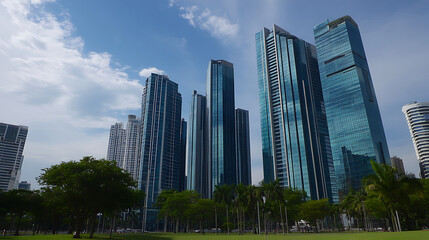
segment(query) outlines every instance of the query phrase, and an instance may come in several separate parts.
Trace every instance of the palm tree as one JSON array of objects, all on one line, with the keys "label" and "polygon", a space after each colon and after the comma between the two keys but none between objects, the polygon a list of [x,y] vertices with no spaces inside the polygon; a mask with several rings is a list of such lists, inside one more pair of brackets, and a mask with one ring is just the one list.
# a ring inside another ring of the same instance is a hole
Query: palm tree
[{"label": "palm tree", "polygon": [[229,185],[222,185],[220,186],[216,185],[215,187],[214,194],[214,198],[217,203],[221,204],[226,207],[227,227],[227,231],[229,235],[230,230],[229,229],[229,220],[228,207],[231,203],[232,199],[232,187]]},{"label": "palm tree", "polygon": [[[277,206],[280,211],[280,216],[282,225],[283,233],[285,232],[284,225],[282,210],[282,203],[284,202],[283,193],[283,189],[278,179],[277,180],[267,183],[262,182],[262,186],[265,197],[266,196],[267,200],[273,202],[275,206]],[[278,213],[277,212],[277,211],[273,209],[273,213]],[[277,231],[278,229],[278,224],[277,226]],[[276,214],[275,215],[278,217],[278,215]]]},{"label": "palm tree", "polygon": [[248,185],[245,193],[246,195],[247,202],[246,207],[247,205],[247,211],[251,214],[252,218],[252,228],[255,235],[256,233],[255,223],[254,220],[254,216],[257,206],[257,202],[260,201],[259,195],[257,189],[257,187],[252,185]]},{"label": "palm tree", "polygon": [[406,175],[398,176],[395,170],[388,165],[375,163],[377,162],[371,160],[371,164],[375,174],[366,177],[363,181],[366,190],[368,194],[372,193],[377,195],[389,211],[393,226],[396,231],[401,231],[399,217],[397,211],[403,208],[408,208],[411,204],[410,195],[422,193],[423,187],[419,181]]}]

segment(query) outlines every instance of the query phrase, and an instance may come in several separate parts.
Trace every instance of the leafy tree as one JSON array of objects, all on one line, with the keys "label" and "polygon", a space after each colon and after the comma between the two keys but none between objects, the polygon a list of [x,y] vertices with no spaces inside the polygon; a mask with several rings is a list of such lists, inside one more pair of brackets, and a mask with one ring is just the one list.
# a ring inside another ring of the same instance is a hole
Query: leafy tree
[{"label": "leafy tree", "polygon": [[322,199],[320,200],[312,200],[302,203],[300,209],[300,214],[301,218],[307,221],[311,224],[315,226],[316,232],[318,231],[317,226],[317,221],[320,220],[329,215],[330,211],[330,204],[328,200],[329,199]]},{"label": "leafy tree", "polygon": [[141,192],[134,190],[136,184],[129,173],[116,166],[115,162],[104,160],[105,159],[97,160],[92,157],[85,157],[78,162],[77,161],[63,162],[45,169],[38,180],[44,191],[49,191],[59,196],[63,203],[69,210],[74,219],[75,224],[73,238],[79,238],[84,222],[87,218],[91,218],[92,225],[91,232],[93,234],[95,223],[95,216],[100,212],[104,212],[113,213],[119,210],[134,206],[139,203],[142,196]]},{"label": "leafy tree", "polygon": [[[299,220],[299,213],[300,205],[305,202],[307,198],[307,194],[304,190],[300,190],[291,188],[284,188],[283,191],[283,195],[284,201],[283,203],[286,208],[285,209],[286,226],[294,225],[293,224],[294,222]],[[289,226],[288,229],[286,230],[289,230]],[[287,212],[287,217],[286,215]]]},{"label": "leafy tree", "polygon": [[230,231],[229,228],[229,221],[228,206],[230,206],[231,205],[233,196],[232,187],[231,185],[226,185],[218,186],[219,185],[215,186],[214,194],[214,198],[216,202],[224,206],[225,206],[226,210],[227,225],[227,229],[228,235]]},{"label": "leafy tree", "polygon": [[[398,176],[397,171],[388,165],[375,163],[377,162],[371,160],[371,164],[375,174],[366,177],[363,181],[367,193],[376,195],[388,211],[389,212],[393,227],[395,231],[399,231],[399,219],[397,216],[396,211],[400,211],[402,209],[404,213],[412,211],[410,210],[411,203],[411,196],[415,194],[421,194],[423,190],[421,183],[416,179],[406,175]],[[407,214],[403,215],[408,218]]]},{"label": "leafy tree", "polygon": [[190,216],[193,216],[199,223],[201,233],[204,234],[204,231],[206,219],[210,218],[210,220],[213,216],[214,211],[216,203],[215,201],[208,199],[199,198],[195,203],[189,205],[188,209],[186,210],[186,214]]}]

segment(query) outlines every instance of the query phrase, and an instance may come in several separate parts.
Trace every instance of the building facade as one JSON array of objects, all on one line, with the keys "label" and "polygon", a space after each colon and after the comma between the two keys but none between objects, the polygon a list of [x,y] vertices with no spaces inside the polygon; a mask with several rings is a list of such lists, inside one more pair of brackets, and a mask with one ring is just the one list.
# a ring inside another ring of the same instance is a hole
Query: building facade
[{"label": "building facade", "polygon": [[332,191],[331,186],[335,186],[335,180],[327,126],[315,48],[314,46],[292,35],[274,24],[271,30],[264,28],[256,34],[256,47],[259,91],[264,177],[265,182],[278,180],[283,187],[290,187],[305,190],[312,199],[330,198],[336,200],[336,190]]},{"label": "building facade", "polygon": [[326,113],[330,137],[331,147],[340,199],[347,195],[349,188],[360,189],[362,178],[373,173],[370,162],[371,158],[379,163],[389,164],[389,153],[383,126],[375,93],[359,29],[355,21],[348,15],[332,21],[328,20],[314,27],[314,34]]},{"label": "building facade", "polygon": [[180,167],[181,123],[181,110],[182,98],[178,90],[178,84],[172,81],[166,76],[152,73],[146,80],[142,96],[142,142],[139,179],[138,188],[145,192],[145,199],[142,213],[143,229],[148,230],[155,230],[156,226],[158,210],[153,205],[161,191],[170,189],[179,190]]},{"label": "building facade", "polygon": [[189,122],[188,126],[187,155],[187,190],[193,190],[198,192],[204,197],[208,197],[209,181],[208,167],[207,144],[208,139],[207,132],[207,120],[206,116],[207,112],[207,104],[206,97],[197,93],[197,91],[194,91],[192,97],[190,108]]},{"label": "building facade", "polygon": [[0,191],[8,191],[17,188],[21,172],[22,165],[24,158],[23,152],[28,132],[28,127],[26,126],[15,125],[3,123],[0,122]]},{"label": "building facade", "polygon": [[19,181],[18,188],[19,189],[21,189],[30,191],[31,189],[31,184],[26,181],[21,181],[20,183]]},{"label": "building facade", "polygon": [[236,149],[236,168],[237,184],[252,185],[251,172],[251,163],[250,140],[249,113],[249,111],[237,108],[235,111],[235,119]]},{"label": "building facade", "polygon": [[121,167],[130,173],[135,181],[138,182],[140,162],[141,152],[141,120],[134,115],[128,115],[128,119],[126,131],[126,135],[124,157],[123,164]]},{"label": "building facade", "polygon": [[126,130],[123,123],[121,122],[120,122],[113,125],[111,125],[110,131],[108,148],[107,155],[107,160],[111,161],[115,161],[119,167],[123,168],[126,138]]},{"label": "building facade", "polygon": [[392,168],[395,168],[401,175],[405,175],[405,171],[403,163],[403,160],[400,158],[396,156],[394,156],[390,158],[390,160]]},{"label": "building facade", "polygon": [[180,167],[179,186],[179,191],[182,191],[186,189],[186,152],[187,132],[187,122],[182,117],[181,121],[180,136]]},{"label": "building facade", "polygon": [[211,198],[216,185],[231,184],[236,184],[236,163],[235,140],[235,110],[234,87],[234,77],[233,64],[224,60],[210,60],[207,72],[207,101],[208,141],[209,187],[209,197]]},{"label": "building facade", "polygon": [[415,149],[417,157],[419,161],[420,169],[420,174],[422,178],[429,178],[429,102],[421,103],[414,102],[414,103],[406,105],[402,108],[402,110],[406,117],[410,132],[411,136]]}]

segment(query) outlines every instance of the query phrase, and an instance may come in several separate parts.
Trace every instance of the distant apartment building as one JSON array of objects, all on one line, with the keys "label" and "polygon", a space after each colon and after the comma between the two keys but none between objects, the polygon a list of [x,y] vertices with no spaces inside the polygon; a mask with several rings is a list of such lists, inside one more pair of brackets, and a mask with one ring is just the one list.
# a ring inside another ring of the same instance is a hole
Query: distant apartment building
[{"label": "distant apartment building", "polygon": [[400,174],[404,175],[405,173],[405,171],[403,161],[402,159],[396,156],[394,156],[390,158],[391,166],[397,170]]},{"label": "distant apartment building", "polygon": [[108,148],[107,155],[107,160],[111,161],[115,161],[119,167],[123,168],[124,155],[125,151],[126,135],[126,130],[123,123],[121,122],[120,122],[113,125],[111,125],[110,131]]},{"label": "distant apartment building", "polygon": [[21,181],[20,183],[19,181],[18,188],[18,189],[31,190],[31,184],[26,181]]},{"label": "distant apartment building", "polygon": [[420,174],[422,178],[429,178],[429,102],[419,103],[415,102],[410,104],[403,106],[402,110],[406,117],[410,132],[411,136],[415,149],[417,157],[419,161],[420,169]]},{"label": "distant apartment building", "polygon": [[178,84],[172,81],[166,76],[152,73],[145,82],[142,97],[142,111],[141,115],[142,127],[142,142],[138,188],[145,192],[144,206],[142,212],[143,230],[155,230],[159,211],[154,205],[159,194],[164,190],[172,189],[179,190],[181,163],[181,115],[182,99],[181,95],[178,91]]},{"label": "distant apartment building", "polygon": [[8,191],[17,188],[20,177],[22,165],[24,158],[23,152],[28,132],[28,126],[14,125],[0,122],[0,190],[4,191]]},{"label": "distant apartment building", "polygon": [[121,167],[131,174],[133,178],[137,183],[139,175],[140,160],[141,154],[141,121],[134,115],[128,115],[128,120],[126,130],[124,151],[124,155]]},{"label": "distant apartment building", "polygon": [[340,201],[348,194],[350,187],[356,190],[361,188],[361,180],[366,176],[373,173],[370,160],[382,163],[389,164],[390,160],[389,152],[375,92],[358,25],[350,16],[345,16],[332,21],[327,20],[314,27],[314,33],[324,104],[329,131],[330,142]]},{"label": "distant apartment building", "polygon": [[252,185],[251,174],[251,163],[250,140],[249,112],[243,109],[237,108],[235,111],[235,121],[236,153],[236,168],[237,184]]}]

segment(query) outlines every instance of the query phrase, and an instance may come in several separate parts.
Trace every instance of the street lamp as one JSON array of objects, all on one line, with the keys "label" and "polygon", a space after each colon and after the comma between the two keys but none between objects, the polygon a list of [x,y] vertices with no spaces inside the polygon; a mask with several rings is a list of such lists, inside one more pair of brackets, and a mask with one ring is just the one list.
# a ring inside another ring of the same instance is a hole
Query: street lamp
[{"label": "street lamp", "polygon": [[[266,211],[264,211],[264,222],[265,230],[264,228],[265,232],[265,240],[267,240],[267,226],[266,215]],[[264,195],[262,198],[264,204],[265,206],[266,198]]]},{"label": "street lamp", "polygon": [[286,225],[287,233],[289,233],[288,219],[287,214],[287,208],[286,203],[287,205],[287,200],[285,200],[285,213]]}]

